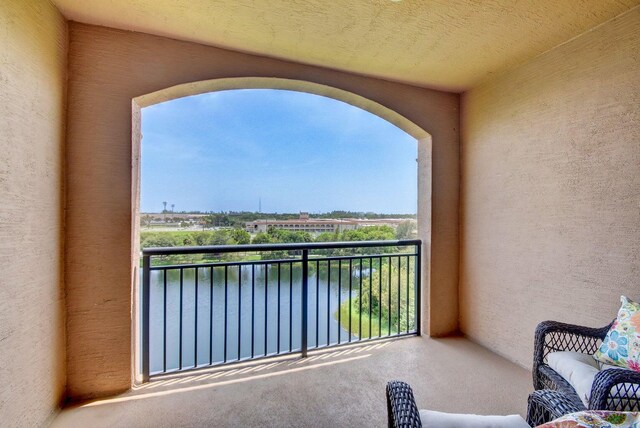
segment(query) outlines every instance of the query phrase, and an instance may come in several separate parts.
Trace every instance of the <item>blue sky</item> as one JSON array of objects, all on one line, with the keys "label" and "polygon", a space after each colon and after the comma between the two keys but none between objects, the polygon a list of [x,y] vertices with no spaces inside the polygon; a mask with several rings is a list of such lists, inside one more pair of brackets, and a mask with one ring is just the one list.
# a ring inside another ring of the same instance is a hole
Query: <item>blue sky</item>
[{"label": "blue sky", "polygon": [[345,103],[321,96],[282,90],[251,89],[215,92],[178,99],[144,108],[142,114],[142,134],[141,208],[143,212],[160,212],[163,200],[175,205],[175,211],[257,211],[260,198],[263,212],[326,212],[334,210],[367,211],[382,213],[415,213],[417,204],[417,141],[395,126],[374,115]]}]

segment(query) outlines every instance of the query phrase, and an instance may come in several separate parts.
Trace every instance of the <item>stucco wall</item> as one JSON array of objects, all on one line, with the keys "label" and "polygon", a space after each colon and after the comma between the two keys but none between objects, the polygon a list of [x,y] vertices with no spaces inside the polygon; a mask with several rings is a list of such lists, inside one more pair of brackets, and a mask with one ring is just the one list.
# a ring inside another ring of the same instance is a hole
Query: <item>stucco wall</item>
[{"label": "stucco wall", "polygon": [[0,426],[44,426],[62,401],[65,382],[64,303],[62,264],[63,256],[63,160],[66,81],[67,27],[63,18],[48,1],[30,0],[7,0],[0,2],[0,218],[0,394]]},{"label": "stucco wall", "polygon": [[131,382],[131,370],[132,198],[136,191],[132,178],[132,167],[136,162],[132,145],[132,98],[184,83],[220,78],[247,77],[273,77],[302,80],[335,87],[361,95],[398,112],[431,134],[433,141],[433,188],[430,331],[435,336],[457,330],[458,214],[458,159],[459,95],[420,88],[233,52],[165,38],[80,24],[70,23],[68,131],[68,179],[67,250],[66,267],[68,323],[68,392],[73,397],[97,396],[128,388]]},{"label": "stucco wall", "polygon": [[460,267],[461,329],[468,336],[524,366],[531,366],[534,328],[539,321],[550,319],[595,326],[604,325],[615,317],[621,293],[640,300],[640,31],[640,8],[637,8],[540,56],[514,71],[494,79],[464,94],[462,98],[461,171],[461,262]]}]

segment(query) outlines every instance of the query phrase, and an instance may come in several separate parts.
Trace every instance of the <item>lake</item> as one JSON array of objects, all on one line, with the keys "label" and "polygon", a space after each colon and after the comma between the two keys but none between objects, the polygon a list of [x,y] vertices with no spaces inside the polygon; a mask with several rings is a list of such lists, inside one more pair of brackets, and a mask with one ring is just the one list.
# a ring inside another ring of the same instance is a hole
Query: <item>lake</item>
[{"label": "lake", "polygon": [[[227,337],[226,360],[231,361],[255,356],[299,350],[301,345],[302,285],[302,270],[299,260],[292,266],[288,263],[282,264],[280,271],[280,302],[278,306],[278,269],[276,264],[269,264],[267,273],[265,264],[230,266],[226,269],[227,282],[226,311],[225,310],[225,268],[198,268],[196,285],[196,268],[183,268],[182,314],[180,306],[180,269],[168,269],[166,277],[166,371],[179,369],[180,351],[180,322],[182,318],[182,368],[219,363],[225,361],[225,312]],[[308,286],[308,349],[312,348],[349,340],[349,332],[340,326],[336,318],[339,305],[349,299],[349,279],[352,283],[351,297],[357,297],[360,275],[355,266],[349,278],[348,262],[342,264],[340,297],[339,292],[337,262],[332,262],[330,276],[325,262],[320,264],[320,272],[316,272],[315,263],[310,263]],[[165,285],[164,270],[152,270],[150,286],[150,373],[162,372],[164,367],[164,327]],[[369,277],[368,269],[362,269],[363,280]],[[265,314],[268,318],[265,332]],[[278,307],[280,326],[278,330]]]}]

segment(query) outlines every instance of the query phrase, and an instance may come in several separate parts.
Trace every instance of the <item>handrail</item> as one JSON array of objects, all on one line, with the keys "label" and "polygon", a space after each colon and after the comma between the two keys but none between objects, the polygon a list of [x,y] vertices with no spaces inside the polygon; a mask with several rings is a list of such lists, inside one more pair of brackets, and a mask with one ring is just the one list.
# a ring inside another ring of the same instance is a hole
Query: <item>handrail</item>
[{"label": "handrail", "polygon": [[[142,249],[142,328],[141,341],[143,382],[150,378],[150,355],[151,273],[157,270],[162,282],[162,337],[163,355],[162,373],[167,373],[167,333],[168,271],[176,271],[179,276],[176,290],[179,294],[179,314],[176,319],[179,330],[179,371],[183,370],[183,325],[186,321],[183,315],[186,278],[184,272],[192,268],[193,300],[190,304],[194,314],[189,318],[193,324],[193,361],[193,368],[198,368],[198,310],[199,270],[205,274],[202,292],[210,292],[204,301],[210,310],[204,328],[208,328],[209,358],[204,367],[218,364],[213,360],[214,315],[214,285],[219,283],[214,278],[214,268],[224,273],[224,283],[220,282],[224,297],[218,295],[220,307],[216,306],[215,311],[223,310],[224,326],[222,330],[224,338],[223,363],[244,360],[241,353],[242,323],[241,312],[243,308],[242,289],[243,267],[249,269],[245,288],[250,286],[250,300],[251,320],[249,327],[251,334],[251,359],[266,357],[273,353],[268,348],[269,326],[273,321],[273,303],[269,304],[267,293],[277,293],[276,318],[277,347],[276,354],[298,352],[306,358],[308,347],[308,327],[315,327],[315,340],[312,344],[313,348],[332,346],[329,321],[331,308],[330,301],[338,298],[337,321],[337,343],[342,344],[341,306],[344,301],[342,290],[348,290],[348,299],[368,293],[368,308],[359,300],[357,341],[377,339],[372,334],[372,292],[377,285],[379,299],[385,287],[387,292],[386,301],[380,301],[377,311],[378,338],[415,334],[420,335],[421,267],[421,239],[405,240],[237,245],[149,248]],[[152,257],[182,254],[207,254],[265,252],[271,251],[300,251],[297,258],[286,259],[174,264],[167,266],[153,266]],[[341,256],[311,256],[310,250],[358,248],[404,247],[415,246],[411,252]],[[256,305],[256,290],[258,276],[264,283],[264,324],[264,349],[261,356],[254,352],[254,337]],[[300,347],[293,346],[293,264],[302,268],[300,295],[295,311],[300,311]],[[288,304],[289,348],[280,345],[281,289],[288,290],[289,297],[282,297]],[[233,322],[237,325],[237,357],[227,358],[229,306],[238,312]],[[319,305],[321,289],[326,290],[326,340],[326,344],[319,341]],[[315,291],[310,300],[309,291],[310,264],[315,267],[314,272],[319,272],[321,263],[326,263],[327,275],[320,289],[320,276],[315,275]],[[384,278],[380,275],[376,284],[369,273],[363,281],[363,269],[379,269],[382,274],[383,264],[388,267]],[[368,338],[362,338],[363,309],[368,311]],[[352,342],[352,308],[348,306],[348,342]],[[337,276],[337,294],[331,290],[331,268]],[[382,323],[382,307],[387,310],[385,335]],[[269,272],[276,272],[277,285],[268,280]],[[413,298],[413,323],[409,322],[411,294]],[[405,326],[401,329],[401,310],[406,313]],[[237,268],[236,279],[230,282],[228,275]],[[397,277],[392,278],[392,260],[397,269]],[[397,311],[395,333],[392,329],[392,318]],[[401,277],[401,265],[405,265],[405,276]],[[308,311],[315,299],[315,312]],[[392,285],[393,281],[395,296],[392,303]],[[280,282],[288,277],[288,285]],[[230,288],[234,290],[235,295],[228,294]],[[343,275],[343,268],[347,269],[348,275]],[[258,266],[263,272],[257,276]],[[401,286],[405,293],[401,298]],[[413,281],[409,270],[413,270]]]},{"label": "handrail", "polygon": [[175,247],[150,247],[142,250],[142,256],[184,254],[221,253],[236,253],[251,252],[272,251],[295,250],[336,249],[334,248],[359,248],[378,247],[401,246],[421,245],[422,241],[418,239],[411,240],[395,240],[373,241],[351,241],[329,242],[303,243],[261,244],[233,245],[201,246]]}]

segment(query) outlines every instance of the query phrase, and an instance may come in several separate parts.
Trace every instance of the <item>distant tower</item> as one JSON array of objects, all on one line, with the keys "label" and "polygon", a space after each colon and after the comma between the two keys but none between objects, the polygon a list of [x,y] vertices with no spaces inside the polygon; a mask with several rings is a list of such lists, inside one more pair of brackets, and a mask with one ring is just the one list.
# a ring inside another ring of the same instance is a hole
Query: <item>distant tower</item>
[{"label": "distant tower", "polygon": [[167,211],[167,206],[168,202],[164,201],[165,202],[162,202],[164,206],[163,213],[166,213]]},{"label": "distant tower", "polygon": [[174,207],[175,209],[175,204],[171,204],[171,208],[172,208],[171,212],[174,213],[175,212]]},{"label": "distant tower", "polygon": [[259,198],[259,208],[258,212],[261,213],[261,198]]}]

